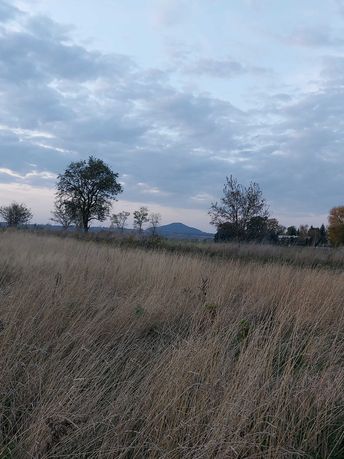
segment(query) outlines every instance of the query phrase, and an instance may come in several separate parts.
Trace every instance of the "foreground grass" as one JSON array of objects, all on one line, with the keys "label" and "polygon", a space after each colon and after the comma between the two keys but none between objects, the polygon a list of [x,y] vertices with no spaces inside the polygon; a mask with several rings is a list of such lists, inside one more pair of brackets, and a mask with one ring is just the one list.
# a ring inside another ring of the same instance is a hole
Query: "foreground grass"
[{"label": "foreground grass", "polygon": [[344,371],[343,367],[344,335],[343,299],[344,295],[344,273],[271,264],[249,263],[159,252],[149,252],[69,239],[6,232],[0,234],[0,392],[0,458],[7,458],[231,458],[344,458]]}]

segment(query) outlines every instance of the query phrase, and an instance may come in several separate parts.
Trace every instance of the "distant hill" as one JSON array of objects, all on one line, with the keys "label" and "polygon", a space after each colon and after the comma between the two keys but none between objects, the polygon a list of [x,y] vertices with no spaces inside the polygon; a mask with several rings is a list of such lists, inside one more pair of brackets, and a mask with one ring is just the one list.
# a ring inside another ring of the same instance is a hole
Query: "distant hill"
[{"label": "distant hill", "polygon": [[[160,226],[157,229],[157,234],[165,238],[178,239],[208,240],[212,240],[214,238],[214,234],[205,232],[193,227],[191,227],[179,222]],[[58,225],[52,224],[29,224],[25,226],[33,229],[41,229],[51,231],[61,231],[62,227]],[[98,232],[109,231],[109,227],[94,226],[90,228],[90,232]],[[136,234],[136,230],[125,228],[124,231],[125,234]],[[147,228],[144,232],[144,234],[149,235],[151,234],[152,230],[151,228]],[[75,226],[71,226],[68,231],[72,232],[76,230]],[[6,227],[5,223],[0,223],[0,227]]]},{"label": "distant hill", "polygon": [[[213,239],[214,235],[211,233],[204,232],[196,228],[188,226],[182,223],[178,222],[179,223],[173,223],[161,226],[157,228],[157,234],[164,237],[168,238],[179,239]],[[151,227],[144,231],[148,234],[152,232]]]}]

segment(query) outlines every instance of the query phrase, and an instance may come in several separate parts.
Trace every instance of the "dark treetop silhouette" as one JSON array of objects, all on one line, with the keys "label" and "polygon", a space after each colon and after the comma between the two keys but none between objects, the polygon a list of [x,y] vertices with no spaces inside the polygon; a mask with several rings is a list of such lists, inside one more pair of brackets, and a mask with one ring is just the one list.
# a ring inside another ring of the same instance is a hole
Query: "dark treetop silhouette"
[{"label": "dark treetop silhouette", "polygon": [[91,221],[94,220],[104,221],[109,214],[111,206],[111,201],[116,199],[116,196],[123,191],[121,186],[118,182],[118,173],[113,172],[102,160],[90,156],[87,161],[72,162],[64,172],[58,176],[57,187],[56,200],[64,203],[66,211],[76,225],[87,232]]}]

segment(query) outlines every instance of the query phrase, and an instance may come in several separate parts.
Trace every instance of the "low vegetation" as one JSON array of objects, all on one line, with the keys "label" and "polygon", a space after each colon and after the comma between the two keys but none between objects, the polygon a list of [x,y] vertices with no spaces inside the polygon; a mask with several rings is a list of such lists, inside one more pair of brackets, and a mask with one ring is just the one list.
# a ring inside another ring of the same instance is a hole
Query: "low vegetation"
[{"label": "low vegetation", "polygon": [[250,262],[286,264],[298,267],[325,268],[337,270],[344,270],[344,248],[297,246],[290,246],[239,242],[215,243],[211,241],[183,240],[168,239],[155,235],[142,236],[134,233],[129,235],[124,233],[111,231],[103,231],[87,233],[46,230],[40,227],[28,231],[35,233],[50,236],[96,242],[110,245],[114,247],[131,248],[200,256],[228,260],[239,260]]},{"label": "low vegetation", "polygon": [[0,233],[0,356],[1,368],[0,391],[0,458],[218,458],[344,458],[344,408],[343,391],[344,319],[343,312],[344,272],[240,260],[211,259],[207,256],[151,251],[42,235],[8,231]]}]

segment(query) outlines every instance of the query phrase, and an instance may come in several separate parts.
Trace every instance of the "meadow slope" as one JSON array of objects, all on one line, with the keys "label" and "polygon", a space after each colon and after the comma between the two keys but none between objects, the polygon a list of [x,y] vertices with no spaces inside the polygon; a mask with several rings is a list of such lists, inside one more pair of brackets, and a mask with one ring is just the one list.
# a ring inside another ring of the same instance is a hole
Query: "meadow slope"
[{"label": "meadow slope", "polygon": [[116,247],[93,242],[24,233],[2,232],[0,239],[0,458],[7,458],[256,458],[344,458],[344,299],[344,273],[274,264],[221,259]]}]

